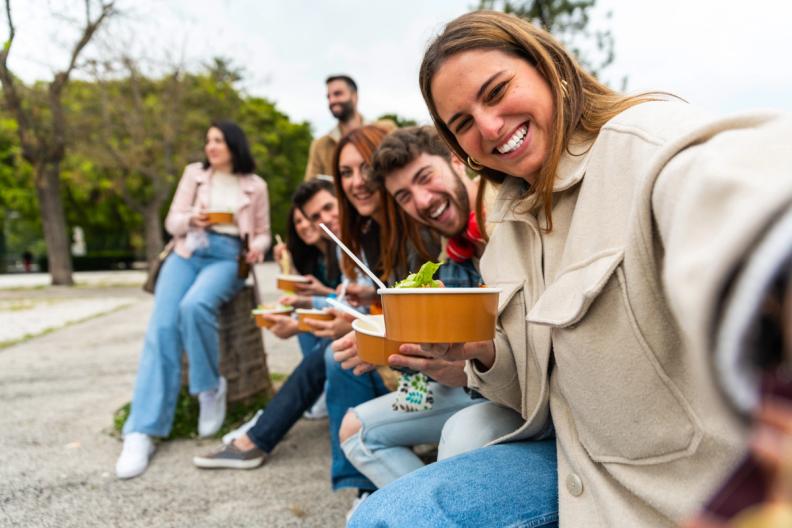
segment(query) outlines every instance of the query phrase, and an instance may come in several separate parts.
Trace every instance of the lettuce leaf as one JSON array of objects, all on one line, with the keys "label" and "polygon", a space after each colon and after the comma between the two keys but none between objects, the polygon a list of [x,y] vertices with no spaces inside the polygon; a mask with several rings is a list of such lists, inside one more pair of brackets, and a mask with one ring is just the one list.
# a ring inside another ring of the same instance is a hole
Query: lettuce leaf
[{"label": "lettuce leaf", "polygon": [[418,272],[410,274],[407,278],[395,284],[393,288],[427,288],[425,287],[435,288],[442,287],[442,283],[440,281],[431,279],[442,264],[429,261],[422,265]]}]

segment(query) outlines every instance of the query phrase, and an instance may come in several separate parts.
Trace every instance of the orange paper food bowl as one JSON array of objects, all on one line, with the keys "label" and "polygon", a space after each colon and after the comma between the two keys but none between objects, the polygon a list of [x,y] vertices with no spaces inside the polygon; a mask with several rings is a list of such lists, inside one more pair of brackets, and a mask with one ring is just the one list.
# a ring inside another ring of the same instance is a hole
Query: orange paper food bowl
[{"label": "orange paper food bowl", "polygon": [[494,338],[499,294],[501,290],[496,288],[389,288],[379,290],[382,300],[388,338],[395,341],[411,343],[458,343],[489,340]]},{"label": "orange paper food bowl", "polygon": [[330,321],[334,319],[334,315],[328,311],[311,309],[297,309],[296,313],[298,317],[298,330],[306,332],[313,332],[315,329],[304,322],[308,319]]},{"label": "orange paper food bowl", "polygon": [[293,311],[293,307],[285,307],[281,308],[275,308],[271,309],[267,308],[262,308],[254,309],[251,313],[254,315],[257,326],[263,328],[270,328],[273,324],[272,322],[264,319],[263,315],[267,314],[278,315],[288,315]]},{"label": "orange paper food bowl", "polygon": [[308,284],[311,280],[301,275],[293,275],[281,274],[276,276],[276,285],[278,289],[283,291],[290,292],[296,292],[296,284]]},{"label": "orange paper food bowl", "polygon": [[359,319],[353,321],[352,326],[355,331],[357,350],[358,354],[362,360],[370,364],[377,365],[388,365],[387,358],[393,354],[397,354],[401,343],[384,338],[384,317],[381,315],[372,317],[381,321],[379,326],[373,325],[370,321]]},{"label": "orange paper food bowl", "polygon": [[229,224],[233,223],[234,215],[230,212],[225,212],[213,211],[207,213],[209,224]]}]

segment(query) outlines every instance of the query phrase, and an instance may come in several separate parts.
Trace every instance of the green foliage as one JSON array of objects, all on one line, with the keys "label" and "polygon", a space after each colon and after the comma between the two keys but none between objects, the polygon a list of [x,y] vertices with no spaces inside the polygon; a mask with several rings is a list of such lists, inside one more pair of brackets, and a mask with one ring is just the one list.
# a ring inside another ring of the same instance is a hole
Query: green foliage
[{"label": "green foliage", "polygon": [[[172,431],[166,440],[181,439],[190,439],[197,438],[197,427],[200,408],[197,398],[190,395],[187,387],[183,385],[177,400]],[[270,399],[266,394],[262,394],[245,401],[228,404],[225,421],[215,437],[219,438],[238,427],[251,418],[258,410],[264,408]],[[131,403],[127,403],[113,413],[113,431],[118,434],[122,434],[123,426],[130,413]]]},{"label": "green foliage", "polygon": [[305,122],[297,124],[290,121],[288,116],[277,110],[273,104],[265,99],[251,97],[246,99],[239,109],[238,121],[249,136],[252,152],[257,164],[257,173],[267,181],[270,198],[270,210],[273,233],[286,234],[286,221],[291,195],[303,179],[308,152],[312,138],[309,124]]},{"label": "green foliage", "polygon": [[[479,0],[478,9],[498,10],[514,14],[546,29],[565,45],[570,52],[576,57],[583,67],[598,77],[614,61],[614,41],[612,33],[605,29],[595,29],[591,27],[591,12],[597,0]],[[604,14],[608,19],[612,16],[610,11]]]},{"label": "green foliage", "polygon": [[378,121],[383,120],[388,120],[392,121],[400,128],[415,126],[418,124],[416,120],[397,115],[396,113],[388,113],[382,115],[377,118]]},{"label": "green foliage", "polygon": [[0,259],[12,257],[17,258],[25,251],[29,250],[36,254],[42,254],[45,250],[32,167],[22,157],[17,134],[17,125],[15,120],[0,114]]},{"label": "green foliage", "polygon": [[[144,221],[153,206],[161,224],[178,181],[185,164],[203,159],[202,149],[207,128],[213,120],[228,119],[237,121],[248,135],[259,175],[268,182],[273,232],[285,234],[285,222],[291,195],[302,179],[312,136],[307,122],[294,123],[269,100],[244,94],[235,86],[244,74],[225,60],[217,57],[200,72],[185,72],[175,69],[158,77],[146,77],[130,62],[114,65],[93,81],[72,81],[63,96],[68,120],[67,154],[61,165],[62,190],[68,226],[80,226],[84,231],[89,254],[105,250],[133,251],[142,257],[145,248]],[[32,247],[38,256],[45,253],[31,166],[21,156],[15,121],[0,114],[0,235],[0,253],[19,253]],[[39,119],[49,112],[41,85],[23,86],[19,87],[31,95],[26,99]]]}]

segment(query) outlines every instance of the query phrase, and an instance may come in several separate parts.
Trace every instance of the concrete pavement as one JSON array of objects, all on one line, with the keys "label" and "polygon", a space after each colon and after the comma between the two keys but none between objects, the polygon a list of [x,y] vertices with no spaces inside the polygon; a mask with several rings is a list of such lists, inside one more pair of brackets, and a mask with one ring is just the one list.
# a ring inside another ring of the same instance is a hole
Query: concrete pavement
[{"label": "concrete pavement", "polygon": [[[147,527],[218,526],[343,526],[344,515],[354,496],[351,490],[332,493],[329,484],[329,450],[326,421],[298,423],[264,467],[249,471],[200,471],[192,466],[191,457],[216,445],[216,441],[177,441],[161,443],[148,471],[136,480],[117,481],[113,468],[122,443],[108,434],[113,411],[130,399],[145,325],[152,306],[151,297],[139,290],[139,281],[130,287],[111,280],[112,286],[87,285],[79,288],[0,289],[0,328],[8,323],[8,311],[1,308],[10,299],[35,302],[54,298],[66,302],[70,300],[125,299],[126,306],[0,350],[0,526],[84,527],[91,526]],[[267,347],[271,371],[287,373],[300,359],[294,342],[283,342],[268,336]],[[273,265],[265,265],[262,274],[265,300],[275,300]],[[29,316],[44,318],[43,312]]]}]

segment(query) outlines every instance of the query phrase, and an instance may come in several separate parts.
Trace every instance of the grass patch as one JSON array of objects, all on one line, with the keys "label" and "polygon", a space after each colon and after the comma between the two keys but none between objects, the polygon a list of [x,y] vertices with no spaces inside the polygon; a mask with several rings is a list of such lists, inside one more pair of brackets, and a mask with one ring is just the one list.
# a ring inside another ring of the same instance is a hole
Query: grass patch
[{"label": "grass patch", "polygon": [[[179,439],[194,439],[198,437],[197,428],[200,407],[197,398],[190,395],[187,387],[183,385],[177,400],[172,431],[166,440]],[[270,398],[267,394],[261,394],[243,401],[228,404],[226,417],[223,425],[214,437],[218,438],[238,427],[251,418],[260,409],[266,406]],[[115,434],[121,435],[123,426],[129,415],[131,403],[127,403],[113,413],[113,430]]]},{"label": "grass patch", "polygon": [[54,327],[45,329],[40,332],[34,333],[29,333],[17,338],[9,340],[0,341],[0,350],[19,344],[33,338],[45,336],[46,335],[62,328],[65,328],[65,326],[61,326],[59,327]]},{"label": "grass patch", "polygon": [[14,292],[32,290],[41,290],[52,286],[48,284],[37,284],[39,285],[21,286],[14,286],[6,288],[2,288],[1,292],[2,291],[12,291]]},{"label": "grass patch", "polygon": [[13,299],[4,302],[0,302],[0,312],[14,312],[19,311],[30,310],[34,308],[36,304],[34,301],[27,299]]}]

